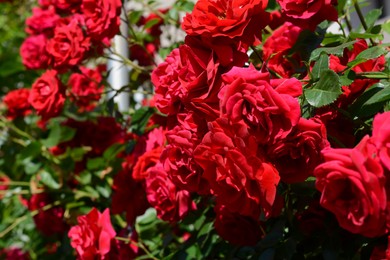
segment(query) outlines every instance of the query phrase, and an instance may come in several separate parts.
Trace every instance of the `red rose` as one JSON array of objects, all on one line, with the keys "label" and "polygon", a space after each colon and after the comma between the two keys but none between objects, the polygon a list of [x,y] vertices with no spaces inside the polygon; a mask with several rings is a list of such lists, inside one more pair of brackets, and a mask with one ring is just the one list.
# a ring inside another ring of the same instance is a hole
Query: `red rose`
[{"label": "red rose", "polygon": [[10,248],[4,248],[0,250],[0,259],[11,260],[29,260],[31,259],[28,253],[29,252],[24,252],[19,248],[12,247]]},{"label": "red rose", "polygon": [[189,211],[196,209],[196,205],[191,199],[189,192],[184,190],[179,190],[172,182],[163,168],[162,164],[157,164],[157,165],[149,169],[149,175],[146,181],[146,188],[147,198],[151,206],[155,208],[157,212],[157,216],[163,220],[171,222],[177,221],[185,217]]},{"label": "red rose", "polygon": [[314,174],[317,178],[316,183],[316,188],[322,193],[320,201],[321,205],[333,213],[336,217],[341,227],[352,233],[359,234],[369,237],[377,237],[386,233],[386,210],[387,204],[385,184],[386,181],[383,173],[383,169],[376,155],[376,149],[367,135],[356,148],[350,149],[327,149],[323,150],[324,162],[316,168]]},{"label": "red rose", "polygon": [[57,71],[53,70],[47,70],[44,74],[33,83],[28,100],[28,101],[37,112],[45,120],[56,116],[60,114],[62,110],[64,104],[65,98],[64,96],[65,88],[59,80],[57,76]]},{"label": "red rose", "polygon": [[258,221],[249,217],[238,215],[240,214],[229,212],[225,206],[215,206],[216,218],[214,224],[215,228],[217,232],[222,238],[226,240],[232,244],[239,246],[254,246],[264,235],[260,227],[261,223]]},{"label": "red rose", "polygon": [[31,212],[36,210],[39,212],[33,218],[37,229],[45,235],[50,236],[57,234],[61,235],[68,228],[63,218],[64,213],[64,209],[58,206],[52,207],[47,210],[43,210],[42,208],[47,205],[53,202],[49,194],[45,193],[39,193],[32,196],[28,202],[28,207]]},{"label": "red rose", "polygon": [[289,56],[291,55],[290,51],[296,42],[299,36],[302,31],[302,29],[290,23],[284,23],[281,27],[274,31],[270,37],[265,41],[263,48],[263,60],[267,62],[267,66],[272,72],[276,73],[284,78],[290,78],[299,68],[303,66],[301,59],[298,54],[293,54],[293,58]]},{"label": "red rose", "polygon": [[131,169],[128,167],[124,167],[124,169],[115,176],[112,188],[113,191],[111,209],[113,214],[121,214],[122,212],[126,212],[126,219],[128,224],[132,225],[135,223],[136,217],[143,214],[149,206],[149,204],[146,198],[146,194],[143,182],[138,182],[133,179]]},{"label": "red rose", "polygon": [[49,62],[49,56],[46,49],[47,41],[48,41],[45,35],[41,34],[39,35],[35,35],[27,37],[22,44],[20,48],[20,53],[22,60],[24,66],[29,69],[47,69]]},{"label": "red rose", "polygon": [[267,154],[279,172],[282,181],[289,183],[304,182],[308,177],[313,175],[314,168],[322,161],[321,151],[329,146],[327,139],[325,126],[321,122],[320,120],[301,118],[298,124],[295,128],[286,138],[278,139],[267,148]]},{"label": "red rose", "polygon": [[57,8],[61,10],[66,12],[68,11],[75,12],[79,10],[81,5],[81,1],[83,0],[52,0],[52,4]]},{"label": "red rose", "polygon": [[337,9],[335,7],[337,0],[302,0],[298,1],[294,0],[277,0],[281,7],[282,12],[286,19],[294,24],[304,28],[315,30],[316,26],[323,21],[326,20],[337,21],[338,17]]},{"label": "red rose", "polygon": [[372,138],[378,150],[379,156],[380,159],[382,163],[387,169],[390,174],[390,112],[386,112],[381,114],[377,114],[374,118],[373,125],[373,129]]},{"label": "red rose", "polygon": [[261,31],[267,24],[270,15],[264,11],[268,2],[267,0],[239,0],[235,1],[221,0],[211,1],[205,0],[201,0],[196,2],[192,13],[185,16],[183,21],[182,28],[188,35],[195,36],[202,36],[206,38],[214,38],[219,37],[228,38],[237,41],[242,41],[248,45],[252,45],[256,39],[261,39]]},{"label": "red rose", "polygon": [[32,17],[27,18],[26,23],[26,32],[30,34],[44,34],[49,36],[53,35],[54,29],[56,26],[61,17],[55,12],[54,8],[49,8],[45,10],[38,7],[36,7],[32,9],[33,13]]},{"label": "red rose", "polygon": [[90,121],[77,121],[73,119],[68,119],[63,125],[77,130],[72,140],[65,142],[59,144],[56,148],[57,152],[56,154],[60,154],[66,151],[66,147],[83,147],[83,146],[91,148],[89,152],[85,156],[89,158],[98,157],[102,155],[107,148],[116,143],[123,143],[126,137],[124,131],[121,126],[117,123],[115,118],[111,117],[98,117],[96,122]]},{"label": "red rose", "polygon": [[29,95],[31,90],[27,89],[23,88],[24,89],[19,89],[13,90],[8,92],[3,99],[3,101],[7,107],[7,110],[6,115],[8,119],[12,120],[19,117],[23,117],[31,113],[32,112],[31,107],[31,106],[28,102]]},{"label": "red rose", "polygon": [[260,73],[252,66],[248,68],[240,68],[234,67],[229,73],[222,75],[224,83],[219,95],[220,99],[221,114],[230,119],[232,123],[236,123],[242,120],[247,124],[250,132],[257,137],[257,142],[265,143],[277,137],[281,138],[285,137],[298,122],[300,115],[300,107],[297,99],[291,95],[283,93],[286,91],[294,94],[301,91],[301,86],[297,80],[294,84],[287,84],[292,86],[291,91],[281,86],[280,88],[272,86],[267,73]]},{"label": "red rose", "polygon": [[211,193],[215,195],[218,202],[225,206],[230,211],[256,219],[261,215],[261,209],[266,217],[271,213],[276,194],[276,188],[280,179],[277,171],[271,164],[264,161],[261,156],[262,151],[260,151],[255,137],[250,134],[245,124],[239,123],[232,125],[228,125],[228,119],[221,118],[209,124],[209,131],[204,137],[202,141],[196,148],[194,152],[195,161],[202,167],[204,171],[203,176],[210,184]]},{"label": "red rose", "polygon": [[63,69],[78,65],[85,57],[90,48],[90,39],[84,35],[84,33],[77,19],[72,19],[68,24],[64,23],[59,24],[55,29],[54,37],[49,40],[47,44],[46,48],[52,60],[53,67],[59,69]]},{"label": "red rose", "polygon": [[159,161],[163,147],[157,147],[147,152],[146,152],[138,158],[136,163],[134,167],[133,175],[132,175],[135,180],[142,180],[148,177],[149,174],[148,169],[156,165]]},{"label": "red rose", "polygon": [[[209,186],[206,180],[202,176],[203,170],[195,161],[193,155],[194,150],[201,140],[201,138],[205,133],[202,129],[202,122],[195,115],[187,114],[184,123],[183,121],[173,129],[167,132],[166,134],[169,145],[165,147],[160,159],[163,164],[165,169],[174,183],[183,189],[201,194],[209,194]],[[183,116],[182,113],[179,118]]]},{"label": "red rose", "polygon": [[82,0],[81,10],[84,17],[88,36],[97,41],[100,41],[106,38],[111,39],[119,32],[120,18],[121,7],[122,5],[120,0]]},{"label": "red rose", "polygon": [[107,209],[101,214],[95,207],[86,215],[77,217],[78,225],[74,226],[69,230],[68,235],[71,241],[71,245],[76,251],[80,259],[91,260],[96,259],[97,256],[100,256],[100,259],[104,259],[106,254],[110,252],[110,246],[112,241],[116,235],[116,233],[111,224],[109,209]]},{"label": "red rose", "polygon": [[103,90],[103,86],[101,85],[102,77],[101,72],[97,69],[89,69],[84,67],[80,67],[81,73],[73,73],[69,79],[68,84],[71,88],[71,93],[70,99],[75,102],[81,111],[90,111],[94,109],[96,105],[96,101],[99,101]]}]

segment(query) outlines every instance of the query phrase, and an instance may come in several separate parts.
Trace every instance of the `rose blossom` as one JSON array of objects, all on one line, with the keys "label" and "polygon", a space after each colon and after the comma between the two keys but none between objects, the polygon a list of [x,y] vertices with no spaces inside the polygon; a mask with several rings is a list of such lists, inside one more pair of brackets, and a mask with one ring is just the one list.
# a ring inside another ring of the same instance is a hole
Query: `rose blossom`
[{"label": "rose blossom", "polygon": [[49,56],[46,49],[47,39],[45,35],[41,34],[39,35],[35,35],[27,37],[22,44],[20,48],[20,55],[22,59],[22,62],[25,67],[29,69],[47,69],[49,62]]},{"label": "rose blossom", "polygon": [[60,69],[64,69],[78,65],[85,57],[90,48],[90,39],[84,35],[84,33],[77,19],[72,19],[69,23],[65,23],[65,21],[56,27],[54,35],[48,42],[46,47],[47,51],[51,57],[51,62],[54,68]]},{"label": "rose blossom", "polygon": [[101,85],[102,77],[101,72],[97,69],[91,69],[84,67],[80,67],[81,73],[73,73],[69,79],[68,84],[71,88],[71,93],[70,99],[75,102],[81,111],[90,111],[94,109],[96,105],[95,103],[100,100],[101,95],[103,91],[103,86]]},{"label": "rose blossom", "polygon": [[110,218],[110,213],[108,208],[101,214],[95,207],[86,215],[77,217],[78,225],[74,226],[69,230],[68,235],[71,241],[71,246],[76,249],[77,252],[80,259],[90,260],[95,259],[96,256],[100,256],[100,259],[104,259],[106,254],[110,252],[111,243],[116,235],[116,233],[112,226]]},{"label": "rose blossom", "polygon": [[302,31],[302,29],[290,23],[284,23],[281,27],[274,31],[270,37],[268,37],[264,44],[263,49],[263,60],[267,62],[267,68],[284,78],[290,78],[299,68],[303,66],[300,56],[296,53],[293,54],[292,58],[288,59],[288,56],[291,55],[290,51],[298,39],[299,36]]},{"label": "rose blossom", "polygon": [[59,206],[52,207],[47,210],[42,210],[43,207],[53,202],[53,200],[48,193],[39,193],[32,196],[28,202],[28,208],[31,212],[36,210],[39,212],[33,218],[37,229],[45,235],[50,236],[57,234],[61,235],[68,228],[63,218],[64,214],[64,209]]},{"label": "rose blossom", "polygon": [[255,246],[256,244],[264,235],[261,228],[260,229],[261,223],[257,220],[255,220],[249,217],[239,215],[239,214],[231,212],[224,206],[217,205],[214,209],[216,213],[216,216],[214,224],[217,233],[224,239],[230,242],[231,244],[239,246]]},{"label": "rose blossom", "polygon": [[31,106],[28,102],[28,98],[31,90],[24,88],[21,89],[18,89],[10,91],[4,96],[3,101],[7,107],[7,110],[6,115],[8,119],[12,120],[19,117],[23,117],[31,113],[32,112],[31,107]]},{"label": "rose blossom", "polygon": [[97,41],[100,41],[106,38],[110,39],[114,37],[119,31],[120,19],[120,13],[122,4],[120,0],[82,0],[81,11],[84,17],[88,36]]},{"label": "rose blossom", "polygon": [[337,0],[281,0],[277,0],[281,7],[282,13],[286,18],[289,21],[296,25],[313,30],[314,31],[317,25],[323,21],[326,20],[336,21],[338,17],[337,9],[335,7]]},{"label": "rose blossom", "polygon": [[213,38],[220,37],[232,39],[236,41],[242,41],[249,45],[252,45],[256,38],[261,40],[261,32],[267,23],[270,15],[264,11],[268,2],[267,0],[234,0],[236,1],[220,0],[209,1],[207,0],[197,1],[191,14],[187,14],[184,18],[182,26],[183,30],[189,35],[194,36],[200,35],[206,38]]},{"label": "rose blossom", "polygon": [[345,148],[335,149],[327,149],[323,150],[324,162],[316,168],[314,174],[316,178],[316,188],[322,193],[320,202],[322,206],[332,212],[336,217],[341,227],[353,233],[369,237],[377,237],[386,233],[386,210],[387,204],[385,184],[386,180],[379,160],[376,155],[376,149],[367,135],[359,144],[358,146],[352,149]]},{"label": "rose blossom", "polygon": [[157,165],[149,169],[149,175],[146,180],[146,188],[147,198],[151,206],[155,208],[157,212],[157,216],[163,220],[171,222],[175,222],[185,217],[189,211],[196,209],[196,205],[192,200],[188,191],[178,189],[169,178],[162,165],[159,162]]},{"label": "rose blossom", "polygon": [[382,163],[387,169],[387,173],[390,174],[390,112],[386,112],[381,114],[378,114],[374,117],[372,138],[378,150],[379,157]]},{"label": "rose blossom", "polygon": [[230,119],[233,124],[242,121],[247,124],[250,132],[257,137],[258,142],[265,143],[277,137],[284,138],[297,123],[300,117],[300,107],[298,101],[294,96],[302,91],[302,87],[298,81],[291,79],[292,83],[288,83],[291,88],[278,87],[279,80],[274,87],[269,79],[268,73],[260,73],[252,66],[248,68],[239,68],[235,67],[230,71],[222,76],[224,84],[219,94],[221,111],[221,115]]},{"label": "rose blossom", "polygon": [[65,98],[64,96],[65,88],[59,80],[57,76],[57,71],[53,70],[47,70],[44,74],[33,83],[28,100],[28,101],[37,112],[45,120],[50,118],[56,116],[61,113],[64,104]]},{"label": "rose blossom", "polygon": [[128,224],[132,225],[135,223],[136,217],[143,214],[146,210],[150,206],[147,200],[144,186],[144,182],[140,182],[133,179],[131,169],[128,165],[123,165],[123,170],[114,176],[114,181],[112,187],[113,192],[111,201],[111,209],[113,214],[121,214],[122,212],[126,212],[126,220]]},{"label": "rose blossom", "polygon": [[299,122],[295,128],[287,137],[276,140],[275,142],[268,146],[267,151],[268,156],[278,170],[282,181],[289,183],[303,182],[310,176],[312,175],[315,167],[322,161],[321,152],[323,149],[329,147],[327,139],[325,126],[317,119],[307,119],[301,118]]},{"label": "rose blossom", "polygon": [[54,8],[49,8],[45,10],[42,9],[38,7],[36,7],[32,9],[33,15],[26,20],[26,32],[30,34],[44,34],[48,36],[52,36],[53,34],[54,29],[60,19],[60,16],[55,12]]},{"label": "rose blossom", "polygon": [[276,169],[269,163],[265,162],[259,149],[258,144],[254,136],[249,133],[246,126],[243,122],[229,125],[227,118],[220,118],[213,122],[209,123],[209,131],[204,137],[202,141],[196,148],[194,152],[195,161],[204,169],[203,177],[207,180],[210,185],[211,193],[215,195],[218,202],[225,206],[229,211],[234,212],[257,219],[260,215],[262,210],[267,218],[270,215],[276,194],[276,188],[279,182],[280,177]]}]

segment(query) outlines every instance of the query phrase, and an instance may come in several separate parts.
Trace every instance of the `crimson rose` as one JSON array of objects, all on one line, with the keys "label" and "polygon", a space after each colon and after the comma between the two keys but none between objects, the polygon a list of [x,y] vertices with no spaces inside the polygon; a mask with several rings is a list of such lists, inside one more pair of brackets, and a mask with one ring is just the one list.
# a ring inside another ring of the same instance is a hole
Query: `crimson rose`
[{"label": "crimson rose", "polygon": [[376,149],[367,135],[356,148],[350,149],[345,148],[335,149],[327,149],[323,150],[324,162],[316,168],[314,174],[317,178],[316,183],[316,188],[322,193],[320,202],[322,206],[332,212],[336,217],[341,227],[353,233],[359,234],[369,237],[377,237],[386,233],[386,213],[387,202],[385,184],[386,182],[382,167],[376,153]]},{"label": "crimson rose", "polygon": [[28,100],[31,105],[37,112],[45,120],[58,115],[62,110],[64,104],[65,98],[64,96],[65,88],[59,80],[57,76],[57,71],[53,70],[47,70],[44,74],[33,83],[30,94]]},{"label": "crimson rose", "polygon": [[107,209],[101,214],[95,207],[86,215],[77,217],[78,225],[74,226],[69,230],[68,235],[71,241],[71,245],[77,252],[80,259],[91,260],[96,259],[97,256],[100,256],[100,259],[104,259],[104,256],[110,251],[111,243],[115,237],[116,233],[111,224],[109,209]]}]

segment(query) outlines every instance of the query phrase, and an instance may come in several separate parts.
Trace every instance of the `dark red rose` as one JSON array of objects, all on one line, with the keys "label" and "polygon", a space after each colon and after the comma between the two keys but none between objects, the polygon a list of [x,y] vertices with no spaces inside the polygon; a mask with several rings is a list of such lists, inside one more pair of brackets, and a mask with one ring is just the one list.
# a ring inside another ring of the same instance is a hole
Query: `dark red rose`
[{"label": "dark red rose", "polygon": [[68,86],[71,87],[70,99],[79,107],[80,111],[90,111],[94,109],[97,101],[99,101],[104,88],[101,84],[102,78],[101,72],[97,69],[91,69],[84,67],[80,67],[81,73],[73,73],[70,77],[68,82]]},{"label": "dark red rose", "polygon": [[221,118],[209,124],[209,131],[204,137],[202,141],[196,148],[194,152],[195,161],[204,169],[203,177],[207,180],[210,185],[211,193],[215,195],[218,203],[225,206],[230,211],[257,219],[260,215],[262,211],[267,218],[270,215],[276,194],[276,188],[279,182],[280,177],[276,169],[270,164],[263,160],[255,137],[249,133],[245,124],[239,123],[230,126],[227,119]]},{"label": "dark red rose", "polygon": [[296,42],[302,30],[301,28],[294,25],[290,23],[284,23],[281,27],[274,31],[270,37],[265,41],[263,48],[263,60],[267,62],[267,68],[284,78],[290,78],[295,72],[296,74],[297,69],[303,66],[301,59],[298,54],[295,54],[291,57],[290,51]]},{"label": "dark red rose", "polygon": [[30,90],[29,89],[21,88],[23,89],[18,89],[10,91],[4,96],[3,101],[7,108],[6,117],[11,120],[12,120],[19,117],[23,117],[31,113],[32,111],[31,106],[28,100],[30,94]]},{"label": "dark red rose", "polygon": [[33,218],[37,229],[43,234],[47,236],[51,236],[56,234],[61,235],[66,231],[68,227],[64,221],[63,217],[64,215],[64,209],[59,206],[54,206],[47,210],[43,210],[42,208],[47,205],[53,203],[53,200],[48,193],[39,193],[32,196],[28,202],[28,207],[31,212],[36,210],[39,212]]},{"label": "dark red rose", "polygon": [[314,174],[317,178],[316,183],[316,188],[322,193],[320,201],[321,205],[333,213],[336,217],[341,227],[352,233],[359,234],[369,237],[377,237],[386,233],[386,213],[387,202],[385,185],[386,181],[381,164],[376,154],[376,149],[367,135],[359,144],[358,146],[352,149],[327,149],[323,150],[324,162],[316,168]]},{"label": "dark red rose", "polygon": [[37,112],[44,120],[49,119],[56,116],[60,114],[62,110],[64,104],[65,98],[64,96],[65,88],[59,80],[57,76],[57,71],[53,70],[47,70],[44,74],[33,83],[28,100],[28,101]]},{"label": "dark red rose", "polygon": [[308,177],[313,175],[314,168],[319,165],[322,160],[321,151],[329,146],[327,139],[325,126],[317,119],[308,119],[301,118],[299,122],[292,132],[287,137],[277,140],[267,148],[267,154],[279,172],[282,181],[289,183],[304,182]]},{"label": "dark red rose", "polygon": [[93,40],[100,41],[104,39],[110,39],[114,37],[119,31],[120,20],[120,16],[121,8],[122,4],[120,0],[82,0],[81,11],[84,17],[88,36],[92,38]]},{"label": "dark red rose", "polygon": [[64,12],[75,12],[79,10],[81,5],[82,0],[51,0],[53,5],[58,9],[59,9]]},{"label": "dark red rose", "polygon": [[147,198],[151,206],[155,208],[157,212],[157,216],[163,220],[171,222],[175,222],[185,217],[189,211],[196,209],[196,205],[192,200],[188,191],[178,189],[169,178],[168,175],[163,168],[162,164],[157,164],[157,165],[149,169],[149,175],[146,181],[146,188]]},{"label": "dark red rose", "polygon": [[215,208],[216,216],[214,226],[217,232],[222,238],[226,240],[232,244],[239,246],[254,246],[264,235],[260,227],[261,223],[257,220],[228,211],[226,207],[217,205]]},{"label": "dark red rose", "polygon": [[46,49],[47,41],[48,41],[45,35],[41,34],[39,35],[35,35],[27,37],[22,44],[20,48],[20,55],[22,59],[22,62],[25,67],[29,69],[44,69],[48,68],[50,58]]},{"label": "dark red rose", "polygon": [[261,30],[267,25],[269,18],[269,14],[265,12],[268,1],[266,0],[239,0],[235,1],[221,0],[211,1],[205,0],[197,1],[191,14],[187,14],[184,18],[182,26],[183,30],[189,35],[194,36],[201,36],[207,38],[215,38],[219,37],[231,39],[235,41],[241,41],[249,45],[252,45],[256,39],[261,39]]},{"label": "dark red rose", "polygon": [[387,170],[390,174],[390,112],[386,112],[381,114],[377,114],[374,118],[373,125],[373,129],[372,138],[378,150],[379,157],[382,163],[387,169]]},{"label": "dark red rose", "polygon": [[74,226],[69,230],[68,235],[71,241],[71,245],[76,251],[80,259],[90,260],[98,258],[101,259],[105,259],[105,256],[109,253],[111,248],[111,244],[113,240],[116,235],[116,233],[112,226],[110,218],[110,213],[108,208],[102,214],[94,207],[87,215],[77,217],[78,225]]},{"label": "dark red rose", "polygon": [[91,47],[90,38],[85,36],[82,27],[77,19],[73,19],[66,23],[61,23],[55,28],[55,32],[53,37],[48,42],[46,47],[47,51],[51,57],[51,62],[54,68],[60,69],[64,69],[78,65],[82,62],[90,48]]},{"label": "dark red rose", "polygon": [[294,0],[277,0],[281,7],[282,12],[286,19],[296,25],[301,27],[310,29],[314,31],[317,25],[325,20],[337,21],[338,17],[337,9],[335,7],[337,0],[302,0],[298,1]]},{"label": "dark red rose", "polygon": [[[258,142],[265,143],[275,138],[284,138],[298,122],[300,117],[300,107],[297,99],[288,93],[294,94],[302,90],[301,86],[297,80],[292,84],[287,84],[293,87],[290,89],[282,87],[272,86],[267,73],[260,73],[252,66],[248,68],[239,68],[235,67],[228,73],[223,75],[223,86],[219,94],[220,99],[221,115],[230,119],[232,123],[245,122],[249,128],[249,132],[256,136]],[[288,94],[283,93],[287,91]]]},{"label": "dark red rose", "polygon": [[73,119],[69,119],[63,123],[63,125],[77,130],[72,140],[65,142],[59,144],[55,149],[57,154],[61,154],[65,152],[67,147],[73,148],[76,147],[89,147],[90,151],[85,155],[88,158],[98,157],[102,155],[107,148],[116,143],[122,143],[125,141],[126,137],[124,129],[116,122],[115,118],[111,117],[98,117],[96,121],[77,121]]},{"label": "dark red rose", "polygon": [[27,252],[23,252],[20,248],[12,247],[10,248],[5,248],[0,250],[0,259],[9,260],[29,260],[31,259],[28,253]]},{"label": "dark red rose", "polygon": [[54,8],[42,9],[38,7],[36,7],[32,9],[33,15],[26,20],[26,32],[30,34],[44,34],[48,36],[52,36],[54,32],[54,29],[56,26],[61,17],[57,14],[56,13]]},{"label": "dark red rose", "polygon": [[122,171],[117,174],[114,178],[114,182],[112,187],[113,191],[112,197],[111,208],[113,214],[121,214],[122,212],[126,212],[126,220],[129,225],[134,225],[136,217],[143,214],[149,206],[149,204],[146,198],[146,194],[144,186],[144,182],[138,182],[133,179],[132,176],[131,168],[127,166],[124,166]]}]

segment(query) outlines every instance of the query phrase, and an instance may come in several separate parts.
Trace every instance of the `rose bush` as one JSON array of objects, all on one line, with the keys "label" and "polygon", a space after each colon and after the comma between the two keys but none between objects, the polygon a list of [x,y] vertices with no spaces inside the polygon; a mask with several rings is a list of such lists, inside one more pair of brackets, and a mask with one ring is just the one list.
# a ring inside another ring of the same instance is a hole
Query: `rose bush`
[{"label": "rose bush", "polygon": [[[302,0],[221,0],[175,1],[171,6],[162,8],[157,1],[83,0],[0,1],[0,17],[5,26],[0,29],[4,43],[0,44],[0,210],[0,258],[13,259],[371,259],[385,259],[389,256],[390,216],[390,125],[388,46],[382,42],[384,31],[389,31],[388,23],[376,24],[381,14],[377,9],[361,15],[360,1]],[[356,12],[363,26],[354,28],[349,15]],[[328,27],[340,26],[340,32],[328,33]]]}]

